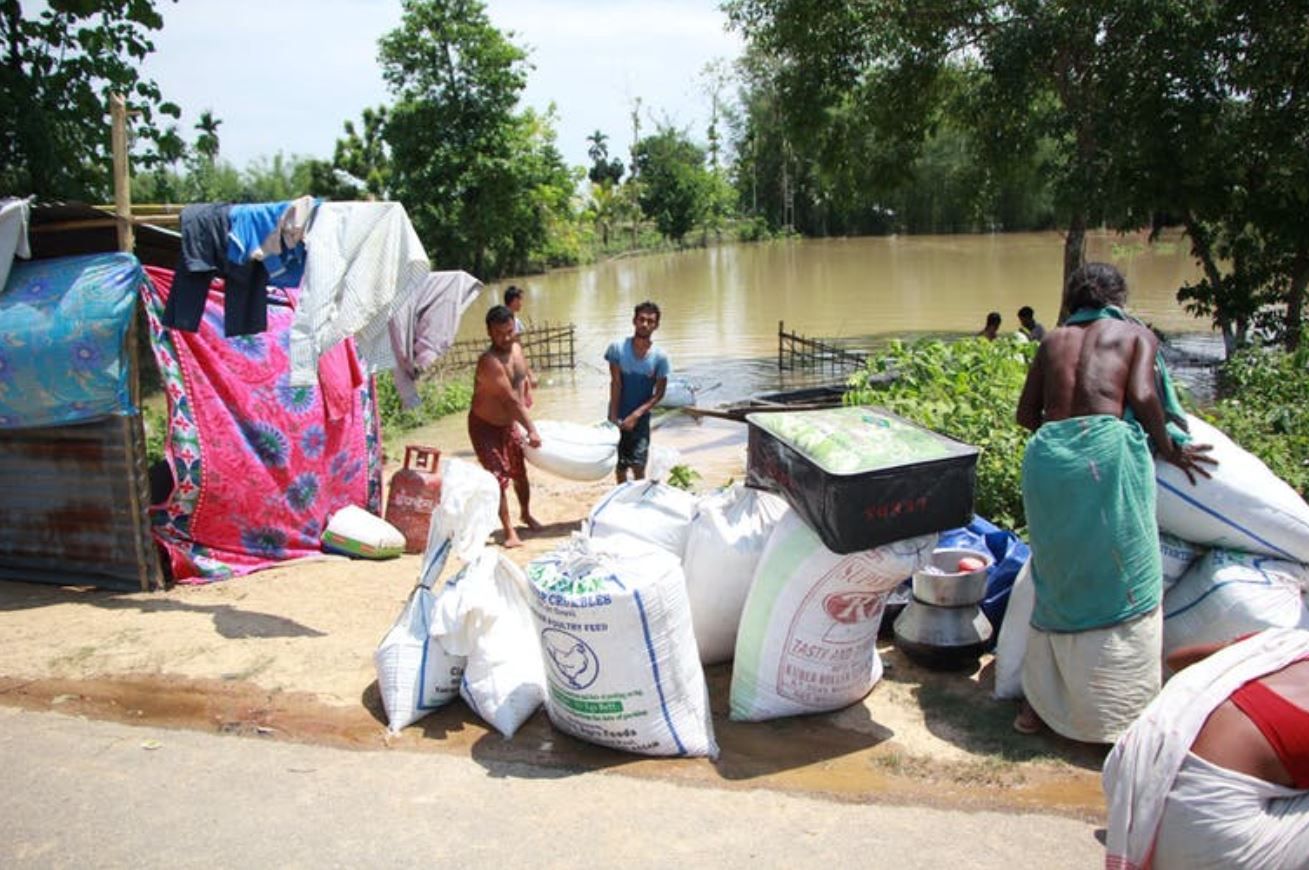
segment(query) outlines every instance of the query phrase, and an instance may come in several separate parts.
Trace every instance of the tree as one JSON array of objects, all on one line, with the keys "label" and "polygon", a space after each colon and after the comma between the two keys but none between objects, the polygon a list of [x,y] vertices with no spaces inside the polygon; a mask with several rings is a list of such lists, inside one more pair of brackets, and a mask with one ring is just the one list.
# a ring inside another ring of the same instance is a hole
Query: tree
[{"label": "tree", "polygon": [[380,106],[375,109],[364,109],[362,113],[362,136],[357,132],[354,123],[348,120],[344,125],[345,137],[336,141],[332,166],[360,180],[365,190],[374,197],[383,198],[388,196],[392,169],[390,157],[385,140],[385,128],[388,116],[386,107]]},{"label": "tree", "polygon": [[215,117],[211,109],[205,109],[201,114],[195,128],[199,133],[194,146],[195,152],[201,156],[212,166],[216,163],[220,147],[220,140],[218,134],[218,128],[223,122]]},{"label": "tree", "polygon": [[617,185],[626,171],[622,161],[616,158],[609,160],[607,145],[608,136],[598,129],[585,140],[591,143],[588,149],[588,155],[592,161],[592,165],[588,172],[588,177],[593,184],[600,185],[606,184]]},{"label": "tree", "polygon": [[[393,194],[405,205],[434,263],[487,275],[487,269],[504,270],[530,249],[544,218],[538,209],[524,207],[536,182],[514,165],[514,160],[541,143],[532,139],[533,124],[514,111],[526,81],[526,54],[490,23],[480,0],[405,0],[401,25],[380,39],[380,59],[384,78],[396,100],[385,125],[385,138],[391,149]],[[552,163],[545,154],[538,153],[541,166]]]},{"label": "tree", "polygon": [[[52,0],[43,11],[27,17],[19,0],[0,0],[0,129],[0,190],[56,198],[106,200],[111,190],[109,93],[123,93],[135,114],[132,129],[138,141],[152,143],[158,140],[157,116],[179,117],[177,105],[163,101],[156,83],[139,75],[140,62],[155,49],[148,36],[164,23],[152,0]],[[140,159],[146,168],[155,165],[160,155],[149,150]]]},{"label": "tree", "polygon": [[684,133],[670,127],[665,127],[658,132],[639,141],[636,148],[636,164],[641,186],[640,203],[644,212],[654,220],[661,233],[671,240],[680,243],[693,226],[704,217],[709,203],[711,179],[704,166],[705,156],[703,149],[691,142]]}]

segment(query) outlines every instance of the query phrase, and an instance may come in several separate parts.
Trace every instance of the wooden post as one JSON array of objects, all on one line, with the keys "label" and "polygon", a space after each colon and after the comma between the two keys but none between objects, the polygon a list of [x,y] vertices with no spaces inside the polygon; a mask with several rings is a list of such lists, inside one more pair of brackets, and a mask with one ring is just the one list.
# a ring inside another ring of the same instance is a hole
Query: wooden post
[{"label": "wooden post", "polygon": [[110,95],[110,104],[112,125],[111,134],[113,176],[115,211],[117,218],[117,232],[119,251],[132,252],[134,248],[134,237],[131,219],[131,198],[126,125],[127,119],[127,109],[123,95],[115,93]]},{"label": "wooden post", "polygon": [[784,324],[783,320],[779,320],[778,329],[778,367],[779,371],[783,370],[783,344]]}]

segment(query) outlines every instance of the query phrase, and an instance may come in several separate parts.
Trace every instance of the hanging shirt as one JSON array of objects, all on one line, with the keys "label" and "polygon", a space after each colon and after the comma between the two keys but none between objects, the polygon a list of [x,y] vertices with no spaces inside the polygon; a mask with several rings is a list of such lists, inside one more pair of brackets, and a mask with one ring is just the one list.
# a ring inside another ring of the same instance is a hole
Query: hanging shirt
[{"label": "hanging shirt", "polygon": [[483,286],[480,281],[464,271],[430,272],[416,291],[399,301],[389,324],[389,331],[396,362],[393,374],[395,385],[405,407],[414,407],[421,401],[415,384],[420,374],[432,366],[451,347],[463,313],[477,297]]},{"label": "hanging shirt", "polygon": [[181,252],[174,282],[162,318],[163,326],[190,332],[198,331],[211,283],[215,277],[224,276],[224,330],[227,337],[263,333],[267,328],[267,273],[261,261],[253,260],[237,264],[230,262],[227,253],[231,206],[223,202],[187,205],[180,216]]},{"label": "hanging shirt", "polygon": [[304,278],[290,338],[291,384],[301,386],[316,384],[318,357],[347,336],[354,336],[369,374],[394,368],[396,363],[388,325],[397,302],[412,293],[425,280],[430,268],[427,255],[402,205],[390,202],[325,203],[320,206],[305,237],[307,254]]}]

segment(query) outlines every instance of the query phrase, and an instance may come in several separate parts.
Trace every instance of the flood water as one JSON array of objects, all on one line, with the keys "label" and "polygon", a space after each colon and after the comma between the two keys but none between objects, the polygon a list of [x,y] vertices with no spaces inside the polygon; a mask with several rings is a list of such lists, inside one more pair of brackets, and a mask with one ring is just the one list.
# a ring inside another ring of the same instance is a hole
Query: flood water
[{"label": "flood water", "polygon": [[[608,374],[602,355],[608,342],[630,334],[634,305],[647,298],[658,302],[664,315],[654,340],[670,355],[675,375],[697,387],[697,405],[710,407],[761,392],[835,378],[831,375],[779,372],[777,361],[779,320],[789,332],[837,340],[848,347],[874,350],[892,337],[961,336],[981,330],[988,310],[1002,312],[1002,333],[1018,329],[1017,308],[1032,305],[1039,321],[1052,328],[1058,313],[1062,276],[1062,235],[1054,232],[993,235],[910,236],[776,241],[634,257],[492,284],[464,317],[459,338],[485,337],[483,315],[510,282],[526,289],[524,320],[529,324],[576,324],[576,369],[542,372],[534,415],[538,419],[600,420],[606,413]],[[1177,287],[1200,276],[1184,239],[1172,238],[1150,247],[1142,235],[1090,233],[1087,259],[1113,262],[1128,278],[1130,309],[1170,337],[1170,353],[1182,381],[1205,393],[1206,362],[1221,358],[1221,344],[1206,322],[1190,317],[1176,301]],[[466,444],[462,421],[444,420],[421,432],[440,442]],[[675,430],[694,424],[680,414],[663,425],[676,442]]]}]

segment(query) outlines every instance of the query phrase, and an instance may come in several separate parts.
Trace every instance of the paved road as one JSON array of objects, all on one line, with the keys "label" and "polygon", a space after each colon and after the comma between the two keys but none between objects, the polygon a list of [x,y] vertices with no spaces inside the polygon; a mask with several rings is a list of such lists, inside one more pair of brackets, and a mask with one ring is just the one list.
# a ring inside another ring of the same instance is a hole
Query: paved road
[{"label": "paved road", "polygon": [[736,866],[937,868],[1096,867],[1103,859],[1093,824],[1057,817],[845,804],[759,791],[721,791],[598,773],[571,774],[522,766],[487,769],[467,756],[391,751],[355,752],[266,740],[123,725],[0,707],[0,831],[0,867],[194,867],[601,867]]}]

